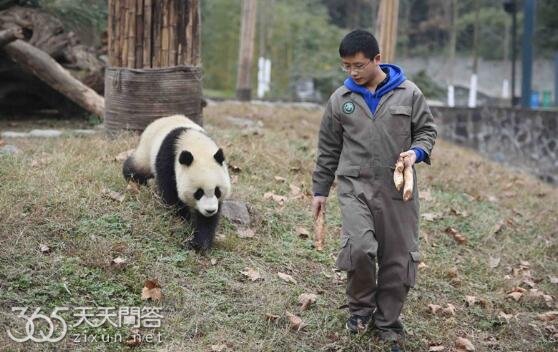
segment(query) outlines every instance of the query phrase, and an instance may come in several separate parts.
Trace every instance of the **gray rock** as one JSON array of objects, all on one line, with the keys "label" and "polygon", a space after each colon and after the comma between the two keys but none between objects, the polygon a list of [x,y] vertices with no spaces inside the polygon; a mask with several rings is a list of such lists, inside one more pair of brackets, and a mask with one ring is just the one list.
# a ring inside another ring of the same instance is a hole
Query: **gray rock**
[{"label": "gray rock", "polygon": [[245,202],[229,200],[225,200],[222,205],[221,214],[231,222],[231,223],[244,226],[250,226],[251,219]]},{"label": "gray rock", "polygon": [[58,130],[54,130],[44,129],[45,130],[34,129],[29,132],[29,135],[32,137],[48,138],[59,137],[62,135],[62,131]]},{"label": "gray rock", "polygon": [[6,154],[11,155],[18,154],[22,151],[13,145],[5,145],[1,147],[0,148],[0,154]]}]

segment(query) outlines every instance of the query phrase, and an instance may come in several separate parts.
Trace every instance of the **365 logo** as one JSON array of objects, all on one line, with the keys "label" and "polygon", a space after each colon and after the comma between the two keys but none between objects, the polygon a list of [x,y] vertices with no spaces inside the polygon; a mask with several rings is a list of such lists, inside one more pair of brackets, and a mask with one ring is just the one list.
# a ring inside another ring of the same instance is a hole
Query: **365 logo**
[{"label": "365 logo", "polygon": [[[25,336],[18,337],[13,335],[9,328],[7,331],[8,337],[17,342],[25,342],[29,340],[36,342],[57,342],[61,340],[65,337],[67,330],[67,325],[64,319],[57,312],[66,311],[70,308],[64,307],[56,307],[49,316],[40,313],[41,308],[36,308],[30,316],[25,315],[29,307],[12,307],[12,311],[15,312],[19,311],[17,317],[26,320],[25,327]],[[35,336],[36,324],[40,326],[38,330],[38,336]],[[61,330],[58,335],[53,333],[60,328]],[[53,321],[59,321],[55,328]],[[43,327],[48,327],[44,329]]]}]

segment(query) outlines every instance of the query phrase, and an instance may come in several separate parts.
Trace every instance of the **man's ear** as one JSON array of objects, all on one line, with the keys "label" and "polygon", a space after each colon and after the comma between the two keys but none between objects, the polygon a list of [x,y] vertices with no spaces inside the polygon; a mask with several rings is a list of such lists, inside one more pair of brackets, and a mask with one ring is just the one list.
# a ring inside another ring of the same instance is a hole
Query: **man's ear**
[{"label": "man's ear", "polygon": [[184,165],[189,166],[191,165],[194,159],[193,156],[190,152],[185,150],[186,151],[182,151],[179,157],[179,162]]},{"label": "man's ear", "polygon": [[380,64],[381,62],[381,55],[379,52],[374,58],[373,60],[375,64]]}]

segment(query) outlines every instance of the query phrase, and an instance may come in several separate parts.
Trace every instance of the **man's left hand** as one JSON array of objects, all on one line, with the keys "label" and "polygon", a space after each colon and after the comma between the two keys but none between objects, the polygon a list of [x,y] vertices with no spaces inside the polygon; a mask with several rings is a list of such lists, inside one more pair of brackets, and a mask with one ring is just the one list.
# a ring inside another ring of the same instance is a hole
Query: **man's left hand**
[{"label": "man's left hand", "polygon": [[407,150],[409,151],[403,152],[400,155],[400,159],[403,160],[405,167],[412,167],[414,163],[415,164],[417,156],[416,157],[416,153],[412,150]]}]

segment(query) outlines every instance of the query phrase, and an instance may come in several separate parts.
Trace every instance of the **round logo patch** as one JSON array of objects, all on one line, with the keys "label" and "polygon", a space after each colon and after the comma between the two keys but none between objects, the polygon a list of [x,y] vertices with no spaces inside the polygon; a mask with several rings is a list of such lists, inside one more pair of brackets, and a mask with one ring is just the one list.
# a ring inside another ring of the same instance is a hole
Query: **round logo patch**
[{"label": "round logo patch", "polygon": [[342,109],[344,113],[349,114],[353,113],[355,109],[355,106],[353,102],[349,101],[343,104]]}]

